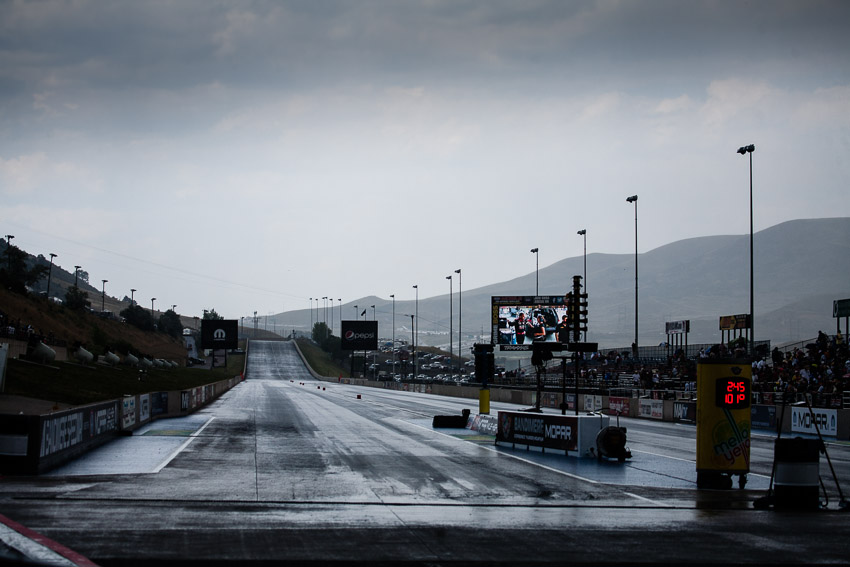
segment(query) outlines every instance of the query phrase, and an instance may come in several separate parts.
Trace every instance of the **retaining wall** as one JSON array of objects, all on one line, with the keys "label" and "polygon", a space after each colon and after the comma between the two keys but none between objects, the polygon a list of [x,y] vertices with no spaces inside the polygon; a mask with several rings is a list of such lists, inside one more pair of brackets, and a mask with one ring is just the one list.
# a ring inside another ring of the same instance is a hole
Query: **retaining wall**
[{"label": "retaining wall", "polygon": [[155,419],[177,417],[187,415],[209,404],[242,380],[241,376],[186,390],[145,393],[42,415],[26,415],[0,414],[0,474],[40,474],[67,462],[121,434],[129,434],[134,430]]}]

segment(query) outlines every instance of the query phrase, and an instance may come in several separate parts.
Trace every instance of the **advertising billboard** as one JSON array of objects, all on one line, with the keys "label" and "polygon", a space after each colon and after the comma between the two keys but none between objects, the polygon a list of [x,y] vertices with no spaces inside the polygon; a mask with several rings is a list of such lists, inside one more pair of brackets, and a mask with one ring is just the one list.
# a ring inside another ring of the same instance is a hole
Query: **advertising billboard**
[{"label": "advertising billboard", "polygon": [[745,329],[750,328],[749,319],[749,314],[738,314],[734,315],[721,316],[719,319],[719,330],[726,331]]},{"label": "advertising billboard", "polygon": [[568,332],[560,333],[559,324],[564,322],[564,317],[568,315],[568,306],[564,295],[557,296],[492,296],[491,301],[492,320],[491,338],[492,344],[498,344],[501,351],[531,351],[533,343],[569,343]]},{"label": "advertising billboard", "polygon": [[341,350],[377,350],[378,346],[378,321],[358,321],[341,321]]},{"label": "advertising billboard", "polygon": [[505,443],[518,444],[571,451],[576,451],[578,447],[578,418],[574,416],[565,416],[499,411],[496,437],[496,441]]},{"label": "advertising billboard", "polygon": [[690,332],[690,320],[683,320],[681,321],[666,322],[665,327],[666,334],[686,334]]},{"label": "advertising billboard", "polygon": [[238,347],[238,320],[217,320],[205,319],[201,321],[201,348],[214,350],[225,349],[234,349]]}]

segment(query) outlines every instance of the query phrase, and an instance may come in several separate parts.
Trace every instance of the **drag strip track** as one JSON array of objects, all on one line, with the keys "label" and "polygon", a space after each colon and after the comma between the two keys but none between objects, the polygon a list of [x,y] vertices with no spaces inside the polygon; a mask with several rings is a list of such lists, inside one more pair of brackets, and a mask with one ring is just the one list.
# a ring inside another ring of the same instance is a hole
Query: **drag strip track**
[{"label": "drag strip track", "polygon": [[[630,474],[642,474],[614,464],[590,463],[590,470],[612,481],[554,468],[552,456],[486,446],[429,428],[432,415],[458,413],[472,401],[313,381],[291,343],[251,342],[246,380],[191,418],[199,434],[156,473],[6,478],[0,483],[0,512],[103,565],[270,562],[405,565],[482,564],[645,563],[730,564],[748,557],[762,562],[809,563],[846,560],[848,527],[833,514],[777,514],[752,510],[744,490],[727,494],[623,484]],[[673,452],[690,442],[684,428],[657,452]],[[647,430],[657,435],[646,443],[662,445],[664,426],[652,423]],[[827,542],[818,536],[827,530],[832,535]],[[578,463],[561,456],[560,463]]]}]

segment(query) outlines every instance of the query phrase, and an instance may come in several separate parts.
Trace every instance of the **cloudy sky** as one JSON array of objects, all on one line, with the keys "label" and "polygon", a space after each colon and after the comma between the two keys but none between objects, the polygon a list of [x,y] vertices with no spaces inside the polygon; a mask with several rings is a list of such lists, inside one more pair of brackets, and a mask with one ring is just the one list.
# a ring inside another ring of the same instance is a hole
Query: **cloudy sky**
[{"label": "cloudy sky", "polygon": [[122,298],[133,287],[142,306],[151,296],[189,316],[213,308],[229,318],[309,307],[309,297],[332,296],[345,302],[369,295],[411,300],[417,283],[421,298],[448,293],[445,276],[462,267],[464,290],[534,272],[534,247],[539,247],[540,267],[583,253],[578,229],[587,229],[588,252],[628,253],[634,250],[634,207],[624,199],[638,193],[640,252],[687,237],[749,233],[748,161],[735,150],[752,142],[756,231],[790,219],[850,216],[850,1],[371,1],[0,1],[0,231],[30,253],[58,253],[57,262],[67,270],[81,264],[95,283],[108,278],[107,292]]}]

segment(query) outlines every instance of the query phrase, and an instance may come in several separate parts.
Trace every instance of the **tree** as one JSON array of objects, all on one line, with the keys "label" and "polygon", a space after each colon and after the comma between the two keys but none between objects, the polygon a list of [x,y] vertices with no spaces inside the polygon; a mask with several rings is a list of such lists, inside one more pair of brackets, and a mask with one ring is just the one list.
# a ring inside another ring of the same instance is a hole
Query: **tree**
[{"label": "tree", "polygon": [[128,324],[130,324],[142,330],[149,331],[153,331],[155,330],[153,317],[151,315],[148,311],[137,304],[133,304],[120,312],[120,316],[124,318]]},{"label": "tree", "polygon": [[209,310],[204,310],[203,319],[206,320],[224,320],[223,316],[218,315],[214,309]]},{"label": "tree", "polygon": [[44,265],[34,265],[28,268],[27,265],[28,254],[14,245],[6,246],[4,256],[4,260],[0,268],[0,282],[5,287],[17,293],[26,293],[27,287],[33,285],[46,275],[48,271],[48,266]]},{"label": "tree", "polygon": [[327,324],[323,322],[316,322],[313,327],[312,334],[312,338],[315,342],[321,346],[323,346],[330,334]]},{"label": "tree", "polygon": [[180,337],[182,334],[182,324],[178,315],[174,310],[170,309],[162,314],[159,319],[158,326],[159,330],[173,337]]},{"label": "tree", "polygon": [[82,310],[90,306],[92,304],[88,300],[88,292],[82,291],[76,286],[71,286],[66,292],[64,302],[67,307],[73,310]]}]

